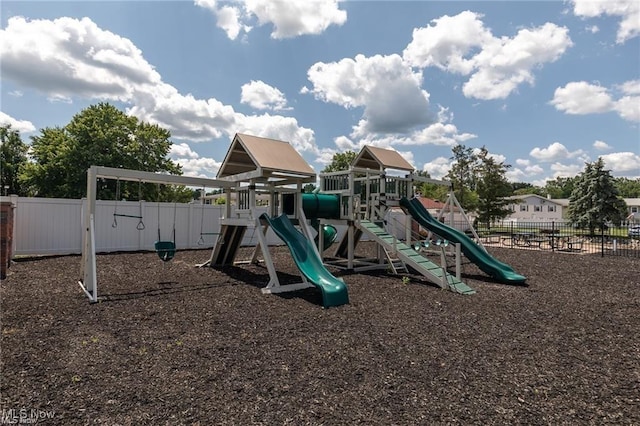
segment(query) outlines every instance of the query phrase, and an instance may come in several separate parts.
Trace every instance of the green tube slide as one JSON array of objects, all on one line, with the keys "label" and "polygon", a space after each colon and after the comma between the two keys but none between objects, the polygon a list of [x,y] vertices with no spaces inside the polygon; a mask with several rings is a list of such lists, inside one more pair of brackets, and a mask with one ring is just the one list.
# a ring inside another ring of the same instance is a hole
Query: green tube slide
[{"label": "green tube slide", "polygon": [[[335,194],[309,193],[303,193],[302,198],[303,210],[307,218],[311,220],[311,225],[318,233],[323,232],[323,246],[324,250],[328,249],[337,239],[337,229],[333,226],[325,223],[320,231],[319,226],[319,218],[332,219],[340,219],[340,213],[339,197]],[[283,201],[283,210],[286,215],[294,215],[294,194],[285,194]],[[317,247],[318,243],[318,236],[315,240]]]},{"label": "green tube slide", "polygon": [[[309,193],[302,193],[302,199],[303,211],[308,219],[320,218],[333,219],[340,219],[340,203],[339,196],[335,194]],[[286,194],[283,200],[283,209],[286,214],[290,215],[294,215],[294,194]]]},{"label": "green tube slide", "polygon": [[348,292],[347,288],[343,280],[335,277],[326,269],[311,242],[298,230],[293,225],[286,214],[273,218],[269,217],[266,213],[261,215],[261,219],[267,221],[278,237],[286,243],[299,270],[307,279],[310,282],[321,290],[323,299],[323,305],[325,308],[347,304],[349,303]]},{"label": "green tube slide", "polygon": [[460,243],[462,251],[466,257],[479,267],[482,271],[501,282],[509,284],[522,284],[526,281],[526,277],[516,273],[510,266],[497,260],[488,253],[462,232],[454,228],[448,226],[435,219],[427,210],[418,199],[414,198],[410,200],[403,197],[400,201],[400,206],[404,208],[420,225],[443,238],[455,243]]}]

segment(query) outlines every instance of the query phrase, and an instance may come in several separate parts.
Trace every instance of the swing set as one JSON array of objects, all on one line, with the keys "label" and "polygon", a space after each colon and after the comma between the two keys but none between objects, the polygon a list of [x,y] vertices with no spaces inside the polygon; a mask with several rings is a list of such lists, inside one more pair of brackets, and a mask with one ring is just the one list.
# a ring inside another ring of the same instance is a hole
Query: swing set
[{"label": "swing set", "polygon": [[[98,166],[91,166],[87,172],[87,206],[83,212],[83,233],[82,258],[79,284],[91,302],[98,302],[95,229],[97,178],[116,179],[116,203],[114,208],[112,228],[118,228],[118,218],[131,218],[138,219],[137,230],[141,231],[145,230],[142,201],[142,183],[150,183],[199,187],[211,187],[225,189],[232,189],[237,184],[226,180],[170,175],[133,170]],[[176,225],[177,203],[174,203],[173,214],[173,228],[170,240],[163,240],[161,230],[161,216],[160,207],[158,203],[158,239],[154,244],[154,248],[160,259],[165,262],[172,260],[176,253]],[[138,182],[138,195],[139,209],[137,215],[118,212],[118,201],[121,196],[120,181],[129,181]],[[204,227],[204,211],[203,209],[201,221],[200,237],[204,245],[204,236],[212,234],[203,231]]]}]

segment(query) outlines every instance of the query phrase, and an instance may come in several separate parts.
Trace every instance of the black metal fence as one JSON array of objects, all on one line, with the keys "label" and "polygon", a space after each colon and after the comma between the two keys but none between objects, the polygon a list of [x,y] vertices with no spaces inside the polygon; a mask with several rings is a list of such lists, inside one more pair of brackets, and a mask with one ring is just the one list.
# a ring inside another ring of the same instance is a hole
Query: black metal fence
[{"label": "black metal fence", "polygon": [[[476,230],[483,244],[490,247],[495,246],[519,249],[542,250],[572,253],[591,254],[598,254],[606,256],[640,257],[640,224],[631,222],[622,224],[618,226],[600,226],[594,230],[580,229],[567,222],[515,222],[509,221],[488,225],[478,224]],[[459,229],[469,233],[465,228],[463,223],[453,225]]]}]

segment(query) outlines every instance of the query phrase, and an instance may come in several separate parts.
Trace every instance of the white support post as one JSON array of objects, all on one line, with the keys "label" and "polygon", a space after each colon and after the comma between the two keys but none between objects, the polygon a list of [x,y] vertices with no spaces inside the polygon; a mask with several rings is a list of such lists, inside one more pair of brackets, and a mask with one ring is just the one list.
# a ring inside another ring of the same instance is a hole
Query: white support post
[{"label": "white support post", "polygon": [[276,288],[280,287],[278,276],[274,266],[272,258],[270,254],[268,244],[266,238],[266,226],[264,232],[262,230],[262,225],[259,218],[255,218],[255,223],[256,229],[260,229],[260,233],[259,231],[258,234],[259,245],[262,251],[264,262],[269,274],[270,279],[266,287],[262,289],[262,293],[270,293]]},{"label": "white support post", "polygon": [[455,248],[456,278],[461,281],[461,246],[460,242],[455,244]]},{"label": "white support post", "polygon": [[97,289],[95,241],[95,233],[94,220],[96,207],[97,173],[97,168],[93,166],[87,171],[87,205],[84,212],[83,245],[81,265],[81,277],[79,284],[87,295],[91,302],[96,302],[98,298]]}]

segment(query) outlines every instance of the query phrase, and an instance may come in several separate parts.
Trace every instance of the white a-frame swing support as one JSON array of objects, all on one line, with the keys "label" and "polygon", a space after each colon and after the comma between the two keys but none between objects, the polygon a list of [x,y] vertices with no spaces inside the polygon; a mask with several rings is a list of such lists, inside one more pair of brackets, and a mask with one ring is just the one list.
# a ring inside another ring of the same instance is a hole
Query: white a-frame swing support
[{"label": "white a-frame swing support", "polygon": [[[126,169],[97,166],[91,166],[87,172],[87,206],[83,213],[83,228],[82,259],[80,269],[80,278],[78,283],[91,302],[98,302],[98,290],[96,260],[95,228],[94,223],[95,219],[97,183],[97,178],[115,179],[140,182],[201,187],[232,188],[236,184],[225,180],[201,178],[163,174]],[[227,204],[227,217],[231,205]]]}]

